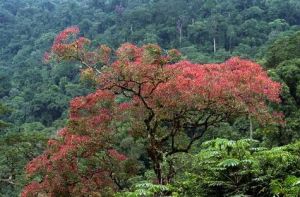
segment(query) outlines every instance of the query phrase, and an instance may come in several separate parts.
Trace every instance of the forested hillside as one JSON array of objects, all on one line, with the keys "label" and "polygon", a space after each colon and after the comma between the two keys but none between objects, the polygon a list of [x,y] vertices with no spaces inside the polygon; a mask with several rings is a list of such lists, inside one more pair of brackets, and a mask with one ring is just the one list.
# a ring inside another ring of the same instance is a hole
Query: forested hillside
[{"label": "forested hillside", "polygon": [[115,0],[10,0],[0,2],[0,191],[1,196],[17,196],[22,192],[23,196],[184,196],[296,196],[300,195],[300,37],[300,2],[295,0]]}]

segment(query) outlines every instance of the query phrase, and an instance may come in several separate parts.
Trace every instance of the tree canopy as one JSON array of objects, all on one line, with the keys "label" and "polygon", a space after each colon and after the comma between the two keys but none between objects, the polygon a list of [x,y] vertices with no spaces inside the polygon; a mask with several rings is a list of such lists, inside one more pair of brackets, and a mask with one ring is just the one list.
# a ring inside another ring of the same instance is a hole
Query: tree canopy
[{"label": "tree canopy", "polygon": [[[174,162],[178,153],[188,153],[195,142],[199,140],[206,132],[222,123],[238,116],[250,116],[262,123],[276,123],[281,119],[278,114],[270,113],[265,101],[280,102],[280,84],[271,80],[259,65],[250,61],[237,58],[233,58],[221,64],[194,64],[185,60],[180,62],[180,53],[173,49],[164,54],[160,46],[151,44],[138,47],[129,43],[123,44],[116,52],[116,59],[109,64],[108,54],[100,50],[106,47],[101,46],[93,51],[88,50],[89,40],[83,37],[75,38],[79,31],[78,27],[70,27],[59,33],[55,40],[50,52],[46,54],[46,60],[50,58],[59,61],[79,61],[84,67],[83,74],[90,73],[91,80],[95,80],[97,88],[95,93],[73,99],[70,104],[70,113],[68,126],[58,132],[59,138],[48,141],[48,147],[44,153],[30,162],[26,168],[28,174],[42,176],[41,182],[33,182],[25,187],[21,196],[37,195],[38,193],[56,196],[66,195],[71,196],[91,195],[96,192],[106,195],[111,191],[121,191],[131,186],[126,180],[130,177],[139,173],[137,163],[148,161],[152,167],[156,176],[155,181],[159,184],[172,184],[177,171]],[[135,140],[144,139],[144,146],[145,158],[131,157],[127,151],[117,150],[116,142],[120,133],[131,137]],[[98,62],[105,63],[105,67],[97,68]],[[164,170],[163,165],[164,159],[168,164],[168,168]],[[116,98],[123,97],[121,101]]]}]

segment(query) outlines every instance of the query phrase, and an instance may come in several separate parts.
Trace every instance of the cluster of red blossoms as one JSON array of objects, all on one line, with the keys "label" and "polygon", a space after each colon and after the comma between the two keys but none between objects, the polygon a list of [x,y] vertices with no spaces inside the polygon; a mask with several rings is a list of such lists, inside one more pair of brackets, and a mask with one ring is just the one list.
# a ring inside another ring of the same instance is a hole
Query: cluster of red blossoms
[{"label": "cluster of red blossoms", "polygon": [[[25,187],[22,192],[22,197],[34,196],[38,194],[45,194],[48,196],[58,196],[64,193],[70,193],[74,195],[79,195],[96,191],[100,191],[106,187],[115,188],[112,178],[113,170],[118,170],[126,163],[127,157],[112,147],[108,137],[112,134],[108,132],[112,117],[112,113],[109,102],[113,105],[114,95],[106,91],[98,91],[85,97],[78,97],[72,100],[70,104],[70,122],[69,126],[58,131],[56,139],[49,139],[48,146],[44,153],[27,164],[26,169],[28,176],[43,175],[43,179],[40,183],[35,181]],[[97,159],[100,166],[85,166],[89,169],[83,171],[80,162],[87,161],[93,159]],[[95,158],[95,154],[101,154],[101,157]],[[115,166],[111,169],[112,162]]]},{"label": "cluster of red blossoms", "polygon": [[87,49],[91,42],[90,40],[84,37],[77,37],[79,33],[79,28],[76,26],[72,26],[59,33],[56,37],[50,52],[46,52],[44,55],[44,62],[49,64],[49,60],[55,58],[60,61],[63,60],[76,60],[81,62],[89,66],[93,66],[98,63],[104,64],[105,65],[109,63],[110,57],[111,49],[105,45],[99,46],[96,50],[92,51],[88,51]]}]

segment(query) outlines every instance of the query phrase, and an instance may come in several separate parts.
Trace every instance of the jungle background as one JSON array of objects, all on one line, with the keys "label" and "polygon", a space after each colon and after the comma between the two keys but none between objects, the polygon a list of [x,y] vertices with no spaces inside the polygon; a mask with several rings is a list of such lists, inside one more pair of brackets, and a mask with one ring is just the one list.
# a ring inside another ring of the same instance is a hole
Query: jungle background
[{"label": "jungle background", "polygon": [[[48,139],[55,136],[57,130],[65,125],[67,121],[69,101],[76,96],[88,94],[94,90],[91,85],[80,80],[80,66],[62,62],[51,65],[43,63],[43,55],[51,46],[57,33],[67,27],[76,25],[80,28],[82,36],[90,38],[95,46],[100,43],[105,44],[115,49],[122,43],[129,42],[138,45],[157,42],[163,49],[177,48],[182,52],[185,58],[200,63],[222,62],[233,56],[251,59],[261,64],[273,79],[282,83],[283,87],[281,96],[282,102],[279,106],[272,106],[285,114],[285,126],[262,127],[254,122],[253,142],[245,140],[249,137],[249,120],[241,118],[222,126],[206,135],[202,144],[196,147],[189,159],[190,170],[177,179],[177,184],[185,190],[185,195],[190,196],[201,194],[205,196],[214,196],[218,193],[217,186],[223,185],[224,192],[229,195],[241,194],[251,188],[259,186],[264,196],[279,195],[299,196],[300,186],[300,108],[300,2],[295,0],[179,0],[26,0],[0,0],[0,7],[0,119],[0,196],[18,196],[27,181],[23,166],[43,151]],[[246,169],[249,160],[260,164]],[[237,150],[245,152],[243,158],[237,157],[235,153]],[[251,171],[257,174],[255,180],[246,175]],[[138,185],[146,190],[150,187],[155,190],[155,185]],[[235,178],[242,180],[236,185],[231,181]],[[224,172],[231,174],[229,178],[223,175]],[[230,151],[225,147],[231,147]]]}]

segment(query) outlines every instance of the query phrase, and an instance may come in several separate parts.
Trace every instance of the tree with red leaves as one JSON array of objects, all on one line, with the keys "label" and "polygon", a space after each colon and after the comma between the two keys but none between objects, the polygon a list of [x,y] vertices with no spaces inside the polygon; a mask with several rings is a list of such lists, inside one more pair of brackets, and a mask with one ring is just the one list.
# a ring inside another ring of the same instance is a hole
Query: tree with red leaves
[{"label": "tree with red leaves", "polygon": [[[115,106],[114,99],[115,95],[108,91],[100,90],[85,97],[78,97],[72,100],[70,104],[70,116],[69,125],[58,132],[58,138],[49,140],[47,150],[40,156],[31,161],[25,168],[29,176],[36,175],[42,175],[43,179],[39,182],[34,181],[23,189],[22,196],[34,196],[40,193],[50,196],[81,196],[87,193],[90,194],[98,192],[109,194],[111,191],[122,189],[128,177],[121,174],[126,165],[133,162],[123,154],[119,152],[112,146],[113,125],[114,110]],[[131,167],[132,171],[126,175],[134,174],[134,167]]]},{"label": "tree with red leaves", "polygon": [[[73,99],[70,104],[70,118],[68,126],[59,132],[59,138],[49,141],[48,148],[43,155],[30,162],[26,168],[29,175],[39,174],[42,178],[39,182],[34,182],[23,189],[22,196],[30,196],[39,193],[55,196],[59,195],[70,196],[88,194],[95,192],[105,193],[109,187],[111,191],[122,190],[126,185],[126,179],[135,174],[133,164],[137,161],[116,150],[114,138],[119,131],[117,124],[121,122],[130,125],[127,129],[127,134],[135,138],[142,138],[146,140],[145,146],[148,158],[156,175],[156,182],[160,184],[171,183],[176,173],[176,169],[173,161],[179,153],[187,153],[191,149],[195,142],[201,139],[205,133],[222,123],[240,116],[249,116],[262,124],[276,122],[281,119],[280,115],[269,111],[266,102],[280,102],[279,96],[281,85],[271,80],[261,66],[251,61],[238,58],[232,58],[222,64],[195,64],[188,61],[180,61],[180,53],[175,49],[165,52],[158,46],[150,44],[140,47],[127,43],[123,44],[115,53],[115,62],[110,62],[109,55],[111,51],[106,45],[89,52],[87,39],[73,37],[79,32],[77,28],[72,27],[65,30],[58,35],[50,52],[46,57],[58,60],[79,61],[96,82],[98,90],[94,93],[86,96]],[[163,161],[167,161],[169,168],[162,168]],[[118,97],[126,98],[122,102],[118,101]],[[126,167],[132,168],[129,172]]]}]

